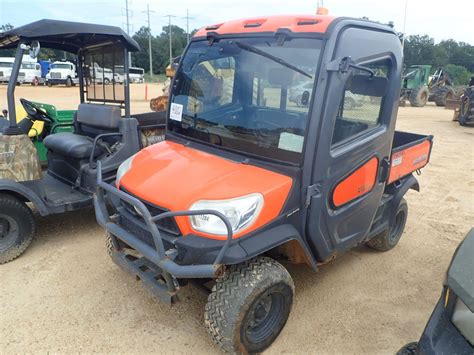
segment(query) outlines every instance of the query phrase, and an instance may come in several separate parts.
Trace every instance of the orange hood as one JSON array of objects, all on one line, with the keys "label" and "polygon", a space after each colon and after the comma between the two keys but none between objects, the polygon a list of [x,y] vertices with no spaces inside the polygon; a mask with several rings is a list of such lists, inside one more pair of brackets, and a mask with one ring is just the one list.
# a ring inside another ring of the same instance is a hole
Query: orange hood
[{"label": "orange hood", "polygon": [[[164,141],[146,148],[137,154],[132,163],[132,168],[121,178],[120,185],[133,195],[150,203],[173,211],[190,209],[191,205],[200,200],[218,200],[234,198],[254,193],[261,193],[264,198],[264,204],[259,216],[254,224],[240,233],[235,235],[235,237],[245,234],[269,222],[278,216],[286,200],[292,185],[292,181],[290,177],[257,167],[235,162],[201,151],[168,141]],[[206,235],[192,230],[188,217],[177,217],[176,220],[183,234],[193,233],[213,238],[222,239],[218,236]]]}]

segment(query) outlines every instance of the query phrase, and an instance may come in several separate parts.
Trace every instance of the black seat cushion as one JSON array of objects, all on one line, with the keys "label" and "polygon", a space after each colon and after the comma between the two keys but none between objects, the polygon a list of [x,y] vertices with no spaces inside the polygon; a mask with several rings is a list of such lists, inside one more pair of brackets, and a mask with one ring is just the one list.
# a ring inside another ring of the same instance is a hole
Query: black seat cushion
[{"label": "black seat cushion", "polygon": [[[43,142],[46,147],[53,152],[58,153],[65,156],[74,158],[79,159],[84,159],[89,158],[93,147],[93,142],[92,138],[72,133],[65,132],[63,133],[58,133],[50,135],[45,138]],[[96,157],[103,153],[103,149],[97,145],[93,156]]]}]

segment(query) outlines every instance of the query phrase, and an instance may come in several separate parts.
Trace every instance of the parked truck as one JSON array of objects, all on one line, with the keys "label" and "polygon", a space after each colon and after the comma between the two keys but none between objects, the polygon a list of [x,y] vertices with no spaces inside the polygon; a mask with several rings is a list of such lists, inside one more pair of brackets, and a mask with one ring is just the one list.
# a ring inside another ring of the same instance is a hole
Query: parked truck
[{"label": "parked truck", "polygon": [[46,82],[48,86],[59,85],[65,85],[68,87],[78,84],[78,78],[77,74],[76,65],[69,61],[56,61],[51,63],[49,72],[46,76]]},{"label": "parked truck", "polygon": [[[354,247],[362,245],[384,252],[393,249],[402,237],[408,214],[408,205],[403,195],[410,189],[419,190],[419,184],[413,174],[429,162],[433,136],[395,131],[403,57],[399,37],[389,26],[364,20],[316,15],[282,15],[231,21],[201,28],[193,37],[181,59],[170,89],[165,141],[145,148],[119,166],[114,185],[104,182],[99,168],[95,207],[97,220],[107,231],[108,250],[114,262],[135,276],[155,295],[167,303],[177,301],[181,287],[196,283],[209,294],[204,311],[204,323],[212,340],[227,352],[258,353],[270,346],[287,322],[295,295],[295,284],[281,261],[306,264],[313,270]],[[309,80],[313,83],[311,91],[304,88],[297,104],[288,100],[289,88]],[[353,95],[359,95],[362,106],[349,108],[345,101]]]}]

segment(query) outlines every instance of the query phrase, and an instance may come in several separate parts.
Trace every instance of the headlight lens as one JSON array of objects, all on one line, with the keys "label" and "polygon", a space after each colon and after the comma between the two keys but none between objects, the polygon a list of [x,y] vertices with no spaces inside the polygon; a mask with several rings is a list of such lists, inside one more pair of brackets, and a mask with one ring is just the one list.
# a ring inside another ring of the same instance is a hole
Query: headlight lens
[{"label": "headlight lens", "polygon": [[119,167],[117,171],[116,178],[116,183],[115,181],[117,188],[120,184],[120,182],[123,177],[130,169],[132,165],[133,159],[134,159],[136,155],[137,154],[133,155],[123,162]]},{"label": "headlight lens", "polygon": [[[202,210],[207,209],[214,210],[221,213],[227,217],[232,227],[233,233],[236,233],[252,225],[257,218],[263,206],[264,201],[263,197],[259,192],[245,196],[227,200],[202,200],[195,203],[191,206],[190,210]],[[198,215],[196,216],[190,216],[190,221],[193,229],[206,233],[217,235],[227,235],[227,230],[223,221],[218,217],[214,215]]]},{"label": "headlight lens", "polygon": [[474,313],[470,311],[468,307],[464,304],[460,298],[458,297],[455,304],[453,313],[452,318],[452,322],[458,329],[465,338],[474,346]]}]

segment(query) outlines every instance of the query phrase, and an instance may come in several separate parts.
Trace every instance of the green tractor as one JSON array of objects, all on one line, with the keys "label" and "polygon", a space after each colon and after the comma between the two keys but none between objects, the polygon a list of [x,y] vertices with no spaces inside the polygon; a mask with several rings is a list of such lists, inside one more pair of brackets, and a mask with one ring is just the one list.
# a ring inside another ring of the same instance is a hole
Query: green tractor
[{"label": "green tractor", "polygon": [[418,107],[423,107],[428,100],[429,96],[428,82],[431,69],[431,65],[412,65],[406,69],[402,77],[402,86],[400,96],[400,101],[403,107],[407,99],[409,101],[411,106]]},{"label": "green tractor", "polygon": [[412,107],[423,107],[429,101],[433,101],[438,106],[445,106],[447,100],[453,99],[455,95],[451,80],[442,68],[437,69],[434,74],[430,76],[432,65],[412,65],[405,70],[402,79],[402,86],[400,96],[400,101],[403,106],[407,99]]}]

